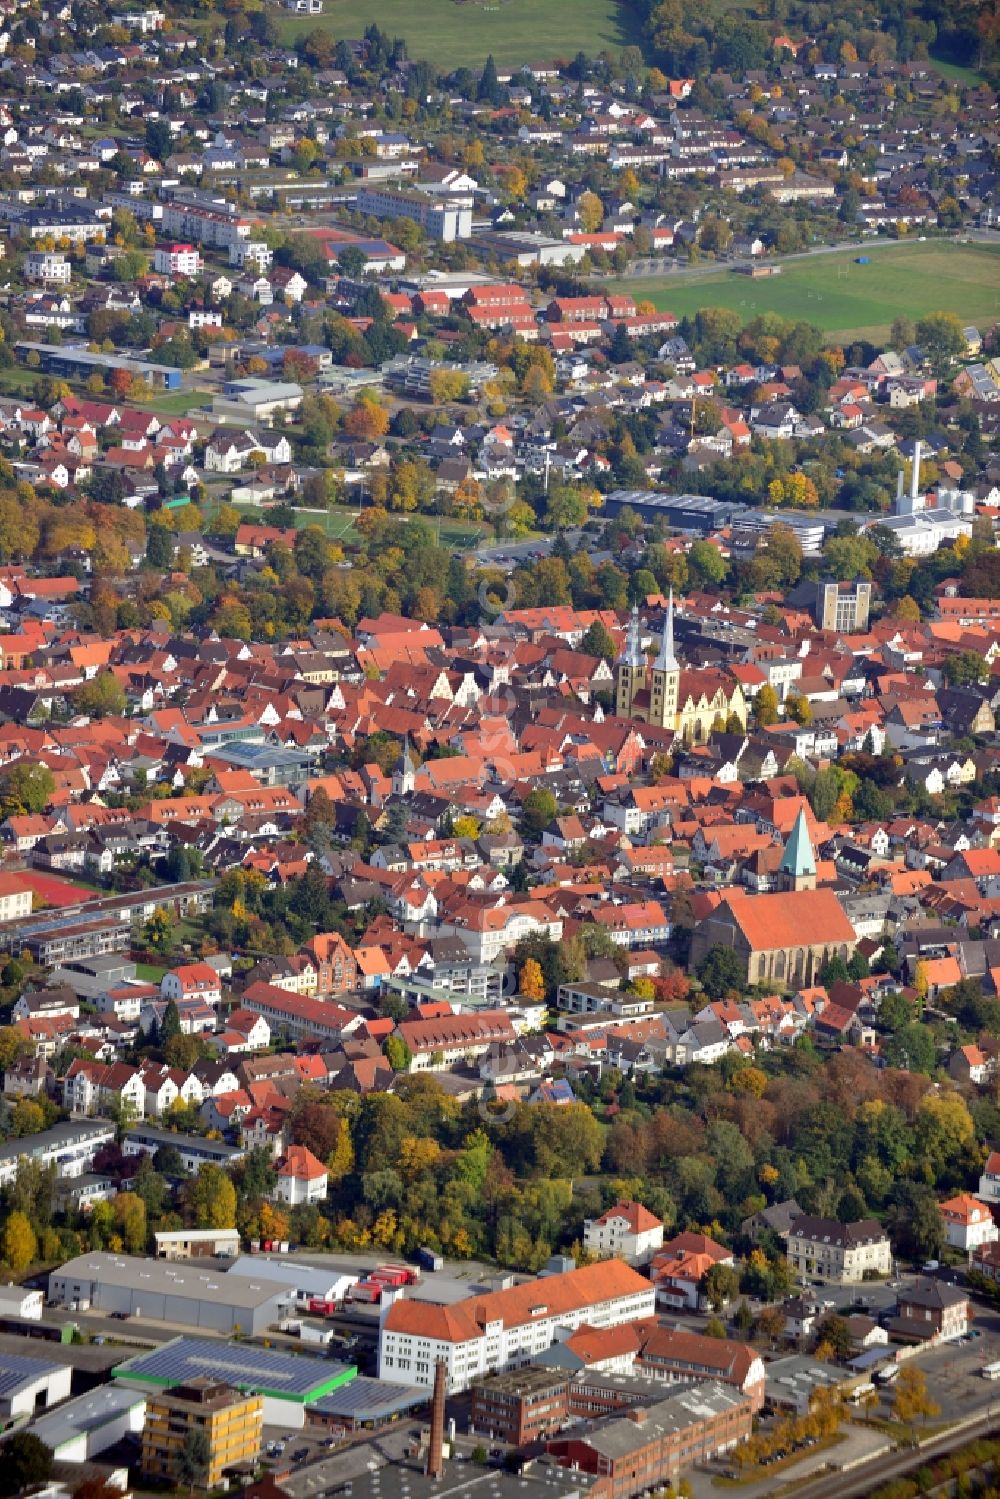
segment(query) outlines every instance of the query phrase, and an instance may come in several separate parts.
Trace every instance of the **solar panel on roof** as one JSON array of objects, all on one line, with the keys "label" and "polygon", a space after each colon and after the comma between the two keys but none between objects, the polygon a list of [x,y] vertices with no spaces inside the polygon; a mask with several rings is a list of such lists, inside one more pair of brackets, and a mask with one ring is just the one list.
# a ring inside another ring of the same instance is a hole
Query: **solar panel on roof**
[{"label": "solar panel on roof", "polygon": [[61,1366],[36,1359],[5,1353],[0,1368],[0,1397],[14,1394],[25,1384],[58,1372]]},{"label": "solar panel on roof", "polygon": [[315,1409],[325,1415],[348,1417],[362,1422],[398,1413],[428,1402],[431,1392],[427,1388],[403,1385],[359,1375],[352,1381],[316,1402]]},{"label": "solar panel on roof", "polygon": [[287,1354],[254,1346],[240,1346],[190,1337],[181,1337],[147,1353],[141,1354],[115,1368],[115,1377],[129,1377],[170,1385],[184,1383],[200,1375],[216,1378],[237,1387],[300,1396],[307,1395],[318,1386],[326,1385],[340,1373],[347,1374],[351,1366],[326,1359]]}]

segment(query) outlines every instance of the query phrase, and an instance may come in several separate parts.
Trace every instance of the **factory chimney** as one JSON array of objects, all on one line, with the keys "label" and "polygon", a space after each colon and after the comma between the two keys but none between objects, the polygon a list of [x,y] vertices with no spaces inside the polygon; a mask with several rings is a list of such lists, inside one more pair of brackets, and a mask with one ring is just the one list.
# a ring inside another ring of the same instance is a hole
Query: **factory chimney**
[{"label": "factory chimney", "polygon": [[916,501],[919,494],[920,466],[921,456],[921,442],[918,438],[914,445],[914,451],[911,482],[911,500]]},{"label": "factory chimney", "polygon": [[443,1476],[444,1466],[443,1453],[446,1392],[446,1363],[444,1359],[438,1359],[435,1366],[435,1374],[431,1407],[426,1475],[433,1479],[439,1479]]}]

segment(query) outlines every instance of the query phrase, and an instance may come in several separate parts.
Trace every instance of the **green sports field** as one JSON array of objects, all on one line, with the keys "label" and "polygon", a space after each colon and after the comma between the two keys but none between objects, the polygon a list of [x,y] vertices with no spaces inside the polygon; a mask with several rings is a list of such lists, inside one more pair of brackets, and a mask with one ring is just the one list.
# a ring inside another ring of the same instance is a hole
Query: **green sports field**
[{"label": "green sports field", "polygon": [[[699,276],[640,277],[615,282],[616,287],[683,317],[710,305],[728,307],[750,318],[769,311],[790,319],[808,321],[844,342],[860,337],[874,339],[885,335],[897,315],[916,319],[935,311],[952,312],[968,323],[985,327],[1000,319],[1000,246],[933,241],[924,243],[861,246],[856,250],[817,255],[784,263],[781,275],[756,281],[727,270]],[[858,253],[870,256],[869,265],[856,264]]]},{"label": "green sports field", "polygon": [[[360,539],[354,524],[359,511],[348,507],[332,506],[326,511],[295,509],[294,523],[296,527],[318,526],[322,528],[330,540],[342,543],[347,546],[356,545]],[[442,545],[464,550],[473,548],[487,537],[487,530],[483,525],[451,517],[424,516],[419,517],[430,524]],[[234,506],[246,522],[257,524],[270,524],[269,512],[249,502],[235,500]],[[408,520],[409,516],[401,515],[399,519]]]},{"label": "green sports field", "polygon": [[418,0],[325,0],[323,16],[311,18],[284,18],[278,23],[284,41],[317,29],[329,31],[338,39],[362,37],[365,28],[374,22],[389,35],[406,39],[409,55],[446,68],[481,66],[491,52],[500,67],[572,58],[580,49],[592,56],[607,48],[617,51],[638,41],[625,8],[613,0]]}]

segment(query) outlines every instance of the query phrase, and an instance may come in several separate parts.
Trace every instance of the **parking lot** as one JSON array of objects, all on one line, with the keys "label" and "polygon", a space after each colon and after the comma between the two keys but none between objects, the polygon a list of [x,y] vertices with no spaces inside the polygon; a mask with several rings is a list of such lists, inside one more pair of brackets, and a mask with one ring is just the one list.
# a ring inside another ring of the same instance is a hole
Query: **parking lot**
[{"label": "parking lot", "polygon": [[283,1473],[293,1471],[328,1455],[338,1446],[342,1445],[347,1435],[341,1428],[338,1434],[314,1430],[296,1430],[275,1426],[265,1426],[263,1433],[263,1456],[266,1465],[276,1479]]}]

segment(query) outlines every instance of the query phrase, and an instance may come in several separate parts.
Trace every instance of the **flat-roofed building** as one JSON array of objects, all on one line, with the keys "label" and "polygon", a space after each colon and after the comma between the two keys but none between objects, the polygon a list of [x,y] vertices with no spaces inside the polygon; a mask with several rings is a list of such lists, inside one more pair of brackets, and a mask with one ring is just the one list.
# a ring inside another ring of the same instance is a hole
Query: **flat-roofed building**
[{"label": "flat-roofed building", "polygon": [[176,1482],[182,1477],[181,1460],[191,1432],[203,1433],[206,1440],[207,1464],[201,1488],[212,1490],[220,1485],[227,1470],[239,1464],[252,1461],[260,1454],[263,1425],[263,1402],[260,1396],[242,1393],[207,1377],[198,1377],[186,1384],[154,1395],[148,1401],[142,1436],[141,1467],[144,1474],[159,1479]]},{"label": "flat-roofed building", "polygon": [[171,1388],[204,1376],[238,1390],[262,1396],[265,1424],[301,1430],[305,1423],[305,1410],[354,1380],[357,1371],[353,1364],[214,1339],[181,1336],[115,1366],[113,1379],[148,1392]]},{"label": "flat-roofed building", "polygon": [[542,1368],[529,1368],[496,1375],[473,1385],[470,1423],[476,1431],[519,1447],[543,1438],[556,1431],[567,1421],[569,1411],[567,1375],[563,1372]]},{"label": "flat-roofed building", "polygon": [[239,1232],[235,1229],[205,1230],[184,1229],[175,1231],[161,1231],[154,1234],[156,1258],[170,1261],[187,1260],[208,1257],[234,1257],[239,1255],[241,1244]]},{"label": "flat-roofed building", "polygon": [[115,1126],[111,1121],[95,1119],[84,1121],[63,1121],[36,1135],[10,1140],[0,1144],[0,1188],[8,1186],[16,1179],[19,1159],[26,1157],[45,1167],[54,1166],[58,1179],[76,1178],[90,1171],[98,1150],[115,1140]]},{"label": "flat-roofed building", "polygon": [[57,1410],[34,1421],[29,1429],[51,1450],[56,1462],[75,1463],[89,1462],[130,1434],[142,1432],[146,1411],[146,1397],[141,1391],[111,1384],[101,1386],[59,1406]]},{"label": "flat-roofed building", "polygon": [[97,1251],[77,1258],[49,1274],[49,1300],[64,1304],[88,1302],[92,1309],[161,1321],[228,1334],[239,1331],[252,1336],[262,1332],[275,1322],[290,1298],[282,1287],[228,1274],[213,1267],[202,1269],[194,1265],[175,1267],[161,1260],[133,1258]]},{"label": "flat-roofed building", "polygon": [[67,1398],[71,1392],[72,1367],[3,1351],[0,1355],[0,1420],[5,1424],[17,1418],[30,1416],[35,1410],[53,1405]]},{"label": "flat-roofed building", "polygon": [[731,1450],[752,1433],[752,1413],[750,1400],[733,1387],[711,1382],[690,1384],[651,1407],[636,1407],[622,1415],[606,1418],[578,1435],[571,1433],[548,1439],[547,1450],[572,1469],[590,1473],[597,1478],[597,1492],[608,1499],[626,1499],[676,1483],[682,1470]]}]

